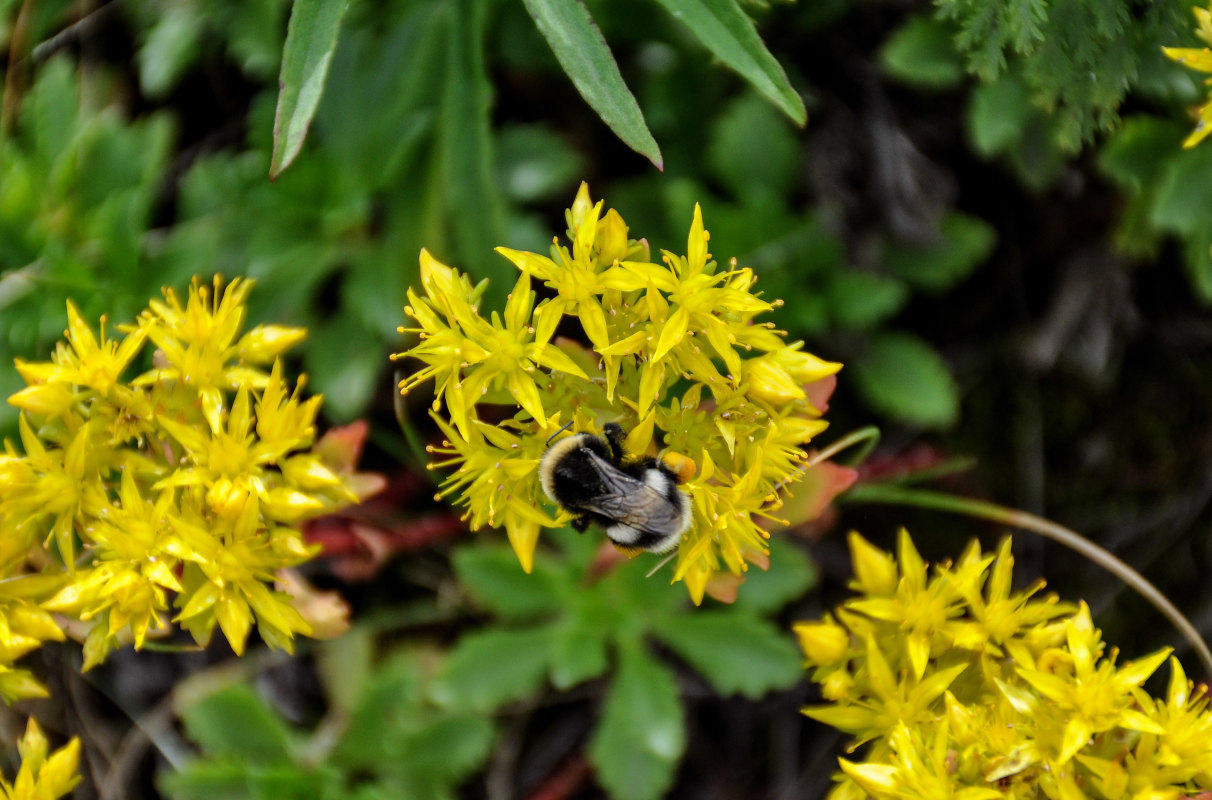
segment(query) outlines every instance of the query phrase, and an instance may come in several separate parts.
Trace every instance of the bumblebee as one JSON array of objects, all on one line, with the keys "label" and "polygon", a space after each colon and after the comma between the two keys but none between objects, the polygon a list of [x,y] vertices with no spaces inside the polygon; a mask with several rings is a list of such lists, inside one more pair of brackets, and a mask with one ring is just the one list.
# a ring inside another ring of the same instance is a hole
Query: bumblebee
[{"label": "bumblebee", "polygon": [[539,470],[542,487],[548,498],[573,516],[572,527],[582,533],[592,524],[602,528],[615,546],[626,552],[640,550],[661,554],[675,549],[691,522],[690,498],[679,487],[678,475],[657,457],[627,455],[624,450],[625,432],[616,422],[604,425],[603,436],[579,432],[550,444],[540,461]]}]

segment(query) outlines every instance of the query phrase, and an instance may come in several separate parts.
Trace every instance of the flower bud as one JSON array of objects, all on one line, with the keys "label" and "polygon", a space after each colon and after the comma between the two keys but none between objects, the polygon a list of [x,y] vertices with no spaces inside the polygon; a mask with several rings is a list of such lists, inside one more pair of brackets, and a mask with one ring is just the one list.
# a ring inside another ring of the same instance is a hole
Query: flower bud
[{"label": "flower bud", "polygon": [[614,209],[610,209],[598,222],[594,245],[597,252],[597,261],[600,266],[608,266],[617,261],[622,261],[626,259],[628,251],[628,228],[623,219]]},{"label": "flower bud", "polygon": [[237,349],[240,356],[245,360],[252,363],[268,363],[307,337],[307,328],[276,325],[260,325],[247,332],[238,342]]},{"label": "flower bud", "polygon": [[852,532],[847,536],[852,556],[852,564],[858,589],[871,596],[880,597],[890,596],[895,593],[898,582],[898,574],[895,562],[890,554],[878,549],[856,532]]},{"label": "flower bud", "polygon": [[744,361],[744,365],[750,389],[750,394],[774,405],[782,405],[805,398],[804,390],[776,360],[772,354]]},{"label": "flower bud", "polygon": [[842,660],[848,652],[850,640],[849,633],[842,626],[828,620],[821,622],[798,623],[792,627],[808,661],[817,666],[826,666]]}]

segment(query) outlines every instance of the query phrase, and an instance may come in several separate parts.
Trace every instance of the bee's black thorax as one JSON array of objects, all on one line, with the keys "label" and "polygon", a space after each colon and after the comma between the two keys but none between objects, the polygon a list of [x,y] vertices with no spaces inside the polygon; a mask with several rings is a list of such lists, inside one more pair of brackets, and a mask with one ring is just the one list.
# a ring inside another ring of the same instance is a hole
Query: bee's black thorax
[{"label": "bee's black thorax", "polygon": [[613,461],[610,449],[603,440],[590,434],[578,434],[557,444],[569,443],[564,453],[557,454],[551,474],[552,493],[566,507],[573,509],[581,507],[585,501],[602,494],[604,487],[590,461],[588,453],[592,452],[600,458]]},{"label": "bee's black thorax", "polygon": [[678,487],[677,475],[656,457],[628,455],[625,450],[625,433],[617,423],[604,425],[602,436],[586,433],[574,434],[551,444],[541,460],[539,472],[543,490],[547,496],[570,513],[574,530],[583,531],[592,524],[602,528],[617,546],[663,553],[676,546],[690,522],[690,500]]}]

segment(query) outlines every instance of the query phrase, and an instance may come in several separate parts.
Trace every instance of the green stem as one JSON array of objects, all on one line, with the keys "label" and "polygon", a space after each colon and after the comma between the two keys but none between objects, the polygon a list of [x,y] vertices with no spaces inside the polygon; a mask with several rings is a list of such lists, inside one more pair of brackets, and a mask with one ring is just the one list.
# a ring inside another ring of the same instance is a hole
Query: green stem
[{"label": "green stem", "polygon": [[867,426],[851,432],[842,437],[808,459],[804,468],[808,469],[827,460],[838,453],[856,444],[863,444],[862,448],[850,457],[850,465],[861,464],[875,447],[878,443],[880,436],[879,428],[875,426]]},{"label": "green stem", "polygon": [[965,498],[927,490],[869,484],[854,487],[843,496],[847,501],[912,506],[967,515],[1034,532],[1068,547],[1101,566],[1132,588],[1150,603],[1175,626],[1198,656],[1207,675],[1212,676],[1212,653],[1194,625],[1147,579],[1112,553],[1072,530],[1035,515],[984,501]]}]

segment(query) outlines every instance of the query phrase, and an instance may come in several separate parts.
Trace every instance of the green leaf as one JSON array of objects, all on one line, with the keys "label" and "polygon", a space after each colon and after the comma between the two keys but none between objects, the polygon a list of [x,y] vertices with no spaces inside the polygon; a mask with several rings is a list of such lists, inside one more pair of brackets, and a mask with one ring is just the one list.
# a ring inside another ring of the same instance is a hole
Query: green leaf
[{"label": "green leaf", "polygon": [[1022,138],[1026,125],[1034,112],[1029,93],[1024,83],[1013,74],[1004,74],[996,82],[979,85],[971,92],[966,114],[967,132],[974,151],[981,156],[989,158],[1008,149]]},{"label": "green leaf", "polygon": [[204,17],[198,4],[191,2],[179,2],[165,5],[156,16],[136,57],[139,73],[139,83],[145,93],[152,97],[161,97],[176,84],[181,76],[196,60],[199,52],[199,37],[203,28]]},{"label": "green leaf", "polygon": [[498,183],[509,197],[517,202],[532,203],[548,200],[566,200],[564,196],[584,172],[583,158],[563,137],[546,126],[535,125],[512,125],[501,128],[498,133],[497,165],[496,170]]},{"label": "green leaf", "polygon": [[367,684],[360,693],[344,733],[330,755],[330,761],[345,770],[372,769],[385,761],[399,756],[392,749],[394,739],[389,734],[407,726],[415,726],[420,719],[424,705],[423,686],[416,657],[408,653],[398,653],[387,659],[373,671]]},{"label": "green leaf", "polygon": [[790,637],[765,621],[732,611],[700,611],[692,615],[661,620],[653,632],[723,694],[741,694],[755,700],[771,690],[787,688],[803,677],[803,657]]},{"label": "green leaf", "polygon": [[901,280],[867,272],[847,270],[839,271],[831,277],[825,288],[831,316],[840,327],[851,329],[870,329],[899,311],[908,298],[908,288]]},{"label": "green leaf", "polygon": [[950,212],[940,223],[938,241],[932,245],[920,246],[889,244],[885,254],[885,264],[892,273],[920,289],[933,292],[940,292],[950,288],[968,276],[976,267],[987,259],[996,242],[996,232],[992,225],[982,219],[957,212]]},{"label": "green leaf", "polygon": [[1177,151],[1162,171],[1157,195],[1150,218],[1154,225],[1163,230],[1194,237],[1207,227],[1209,218],[1212,218],[1212,180],[1207,179],[1212,172],[1212,147],[1198,147],[1187,150]]},{"label": "green leaf", "polygon": [[620,646],[620,664],[602,711],[601,720],[589,744],[589,757],[596,770],[599,782],[618,800],[654,800],[662,796],[672,783],[676,766],[685,748],[685,730],[677,684],[669,669],[647,653],[641,643],[629,640]]},{"label": "green leaf", "polygon": [[441,103],[439,130],[442,179],[440,184],[460,257],[476,279],[489,278],[491,282],[485,308],[495,308],[495,300],[504,298],[516,279],[516,272],[508,262],[495,254],[494,248],[503,242],[501,199],[494,177],[490,117],[491,91],[484,61],[485,0],[449,0],[440,7],[447,20],[446,74]]},{"label": "green leaf", "polygon": [[739,197],[744,198],[765,190],[781,198],[786,196],[796,180],[801,153],[800,145],[792,131],[770,106],[755,95],[746,93],[731,102],[715,120],[711,132],[708,153],[708,162],[713,171]]},{"label": "green leaf", "polygon": [[878,57],[882,68],[890,75],[909,85],[937,89],[951,88],[960,84],[965,74],[964,62],[953,44],[953,27],[927,14],[921,14],[912,18],[893,33],[880,49]]},{"label": "green leaf", "polygon": [[491,711],[508,702],[521,699],[536,691],[543,684],[550,653],[551,633],[548,629],[510,630],[491,629],[464,635],[450,653],[441,675],[437,678],[431,692],[434,701],[444,706],[478,712]]},{"label": "green leaf", "polygon": [[804,125],[808,117],[802,99],[789,82],[783,69],[765,46],[757,32],[753,22],[735,0],[656,0],[689,29],[712,53],[744,78],[761,94],[770,100],[798,125]]},{"label": "green leaf", "polygon": [[1166,165],[1180,150],[1181,143],[1186,134],[1185,127],[1176,121],[1142,114],[1138,114],[1124,119],[1122,125],[1103,145],[1098,156],[1098,165],[1104,173],[1121,186],[1139,191],[1156,180]]},{"label": "green leaf", "polygon": [[295,0],[288,27],[279,80],[279,93],[273,128],[273,146],[269,174],[272,180],[289,166],[300,152],[323,91],[325,79],[336,43],[341,20],[348,5],[348,0]]},{"label": "green leaf", "polygon": [[401,760],[408,771],[431,779],[439,778],[448,783],[458,782],[481,766],[491,751],[495,733],[491,720],[482,716],[459,716],[439,719],[421,727],[407,737],[394,757]]},{"label": "green leaf", "polygon": [[175,800],[245,800],[249,799],[248,782],[248,765],[239,761],[234,763],[197,759],[186,763],[181,770],[175,772],[163,771],[157,781],[165,794]]},{"label": "green leaf", "polygon": [[461,547],[454,555],[454,567],[460,581],[478,601],[494,613],[507,618],[531,617],[560,610],[561,604],[555,579],[549,566],[543,561],[537,563],[533,574],[526,574],[519,564],[516,556],[510,548],[475,546]]},{"label": "green leaf", "polygon": [[596,626],[592,627],[574,622],[557,627],[553,637],[550,670],[552,683],[555,688],[563,690],[603,674],[609,666],[607,657],[605,631]]},{"label": "green leaf", "polygon": [[659,169],[664,169],[660,150],[647,125],[637,102],[623,80],[609,47],[581,0],[523,0],[527,10],[563,68],[583,98],[624,143],[648,159]]},{"label": "green leaf", "polygon": [[[371,332],[367,331],[359,317],[352,312],[335,316],[323,323],[312,326],[306,347],[307,367],[313,390],[323,395],[325,414],[336,421],[350,421],[363,413],[372,395],[381,386],[379,379],[389,366],[387,350]],[[351,342],[362,343],[357,347],[350,347]]]},{"label": "green leaf", "polygon": [[442,84],[434,78],[442,73],[447,47],[446,21],[434,2],[409,3],[409,9],[392,18],[385,33],[350,24],[342,33],[330,67],[324,95],[313,124],[326,152],[331,152],[347,170],[355,174],[355,184],[366,191],[401,186],[402,171],[431,141]]},{"label": "green leaf", "polygon": [[1005,153],[1017,172],[1020,180],[1031,190],[1042,193],[1058,178],[1070,158],[1064,146],[1059,119],[1034,109],[1024,129],[1021,139]]},{"label": "green leaf", "polygon": [[188,734],[210,756],[228,756],[237,757],[249,763],[268,763],[288,761],[289,733],[281,718],[266,705],[253,689],[243,684],[226,687],[204,697],[182,710],[180,714]]},{"label": "green leaf", "polygon": [[866,354],[853,360],[850,367],[858,389],[867,403],[874,409],[896,421],[926,428],[948,427],[954,423],[959,411],[958,388],[946,365],[936,351],[927,343],[911,335],[902,333],[885,333],[871,339]]},{"label": "green leaf", "polygon": [[1212,304],[1212,252],[1212,232],[1205,226],[1184,243],[1184,267],[1189,281],[1198,298],[1206,305]]},{"label": "green leaf", "polygon": [[817,583],[817,571],[811,559],[802,547],[784,538],[773,538],[770,543],[770,565],[768,570],[750,569],[733,605],[735,609],[748,611],[763,615],[774,613],[791,601],[802,595]]},{"label": "green leaf", "polygon": [[339,638],[318,643],[317,652],[317,668],[332,704],[335,708],[347,713],[355,708],[370,679],[374,642],[370,633],[365,627],[355,626]]},{"label": "green leaf", "polygon": [[250,790],[248,796],[254,800],[324,800],[335,797],[341,787],[342,776],[332,768],[322,766],[312,769],[290,765],[268,767],[253,767],[250,771],[248,785]]}]

